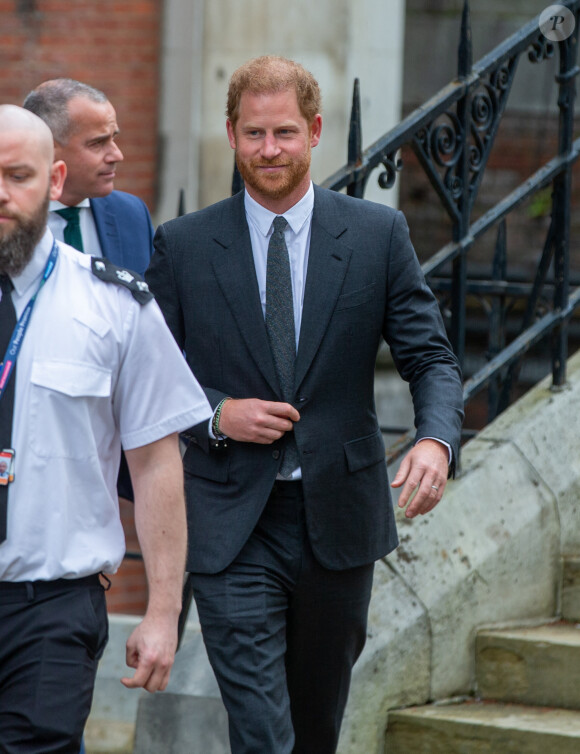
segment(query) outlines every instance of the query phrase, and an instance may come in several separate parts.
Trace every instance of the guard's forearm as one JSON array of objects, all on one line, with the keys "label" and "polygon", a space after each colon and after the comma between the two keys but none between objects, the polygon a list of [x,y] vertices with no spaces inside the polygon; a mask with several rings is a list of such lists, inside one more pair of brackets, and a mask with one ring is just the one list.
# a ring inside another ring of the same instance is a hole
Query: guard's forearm
[{"label": "guard's forearm", "polygon": [[167,612],[179,613],[186,553],[187,532],[183,482],[183,472],[176,434],[148,446],[127,452],[127,456],[135,493],[135,522],[146,571],[149,590],[148,613]]}]

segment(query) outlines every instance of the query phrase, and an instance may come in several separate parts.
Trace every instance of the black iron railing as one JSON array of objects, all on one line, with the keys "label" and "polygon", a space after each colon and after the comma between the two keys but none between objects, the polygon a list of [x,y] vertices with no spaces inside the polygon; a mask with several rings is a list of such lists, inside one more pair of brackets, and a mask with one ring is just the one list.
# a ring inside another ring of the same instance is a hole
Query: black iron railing
[{"label": "black iron railing", "polygon": [[[462,367],[465,361],[467,297],[487,300],[488,362],[464,383],[464,398],[466,403],[487,386],[489,421],[508,406],[524,355],[536,342],[550,337],[553,386],[557,388],[565,384],[569,319],[580,303],[580,288],[570,292],[569,247],[572,166],[580,152],[580,141],[573,138],[577,44],[579,1],[562,3],[575,16],[575,31],[562,41],[551,42],[542,31],[537,17],[474,65],[472,59],[469,1],[464,1],[456,79],[363,152],[362,148],[359,83],[355,80],[348,146],[348,162],[324,182],[325,187],[363,198],[371,172],[382,165],[383,169],[377,181],[382,188],[391,188],[404,165],[397,156],[402,147],[410,146],[450,219],[452,228],[450,241],[422,265],[426,278],[450,317],[449,336]],[[559,124],[557,154],[476,221],[471,220],[473,208],[511,89],[518,62],[525,53],[532,63],[538,64],[559,54],[558,90]],[[552,217],[534,279],[527,284],[508,278],[505,219],[518,205],[551,184],[552,188]],[[467,261],[475,241],[495,228],[498,232],[488,280],[469,276]],[[508,342],[505,312],[512,310],[514,297],[525,301],[518,333]],[[392,461],[410,444],[410,436],[400,439],[387,455]],[[550,295],[551,307],[545,312],[546,292]],[[547,279],[551,269],[553,282]]]}]

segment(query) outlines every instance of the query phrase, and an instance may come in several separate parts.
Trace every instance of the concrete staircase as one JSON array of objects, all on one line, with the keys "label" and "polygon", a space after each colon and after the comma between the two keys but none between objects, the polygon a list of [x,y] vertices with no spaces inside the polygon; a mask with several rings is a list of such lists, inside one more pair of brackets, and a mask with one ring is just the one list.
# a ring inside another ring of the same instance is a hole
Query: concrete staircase
[{"label": "concrete staircase", "polygon": [[580,558],[568,558],[563,561],[561,598],[562,621],[534,627],[479,631],[475,643],[476,699],[455,703],[439,703],[389,712],[385,754],[578,754],[580,750],[580,625],[574,622],[580,621]]}]

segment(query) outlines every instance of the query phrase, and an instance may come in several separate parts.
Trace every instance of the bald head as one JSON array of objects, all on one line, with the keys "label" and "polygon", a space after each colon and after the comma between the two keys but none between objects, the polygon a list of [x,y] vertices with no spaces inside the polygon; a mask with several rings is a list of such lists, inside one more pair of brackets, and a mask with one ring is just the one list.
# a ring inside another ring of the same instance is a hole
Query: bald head
[{"label": "bald head", "polygon": [[54,157],[54,148],[52,134],[48,126],[38,117],[29,111],[14,105],[0,105],[0,134],[4,135],[11,134],[19,134],[23,144],[39,158],[46,162],[48,167],[52,164]]},{"label": "bald head", "polygon": [[35,247],[45,231],[49,200],[60,198],[67,168],[62,160],[54,160],[53,138],[48,126],[35,115],[19,107],[11,105],[0,105],[0,274],[17,275],[23,270],[32,257]]}]

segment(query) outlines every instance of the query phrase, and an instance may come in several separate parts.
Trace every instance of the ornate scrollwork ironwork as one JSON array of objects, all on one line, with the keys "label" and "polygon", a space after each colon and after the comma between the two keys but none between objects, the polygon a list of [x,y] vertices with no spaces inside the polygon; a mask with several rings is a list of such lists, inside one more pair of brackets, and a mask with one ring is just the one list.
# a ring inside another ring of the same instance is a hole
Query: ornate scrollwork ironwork
[{"label": "ornate scrollwork ironwork", "polygon": [[[504,103],[509,93],[519,53],[510,58],[498,61],[497,67],[480,80],[471,93],[468,113],[464,124],[458,112],[450,110],[438,115],[432,122],[422,127],[415,135],[415,142],[421,153],[425,169],[454,203],[458,204],[464,192],[469,203],[474,201],[480,179],[498,128]],[[459,163],[463,154],[466,160],[467,175],[463,177],[463,170]]]},{"label": "ornate scrollwork ironwork", "polygon": [[553,57],[555,50],[555,44],[546,38],[543,33],[540,33],[535,41],[531,45],[531,47],[528,52],[528,58],[533,63],[539,63],[546,59]]},{"label": "ornate scrollwork ironwork", "polygon": [[415,135],[415,143],[421,155],[424,168],[441,190],[448,194],[453,204],[457,202],[463,191],[463,182],[456,172],[456,167],[463,151],[464,141],[464,132],[458,116],[451,110],[440,114],[430,123],[422,127]]},{"label": "ornate scrollwork ironwork", "polygon": [[469,147],[468,162],[470,174],[469,183],[469,189],[473,200],[476,193],[482,171],[486,164],[488,155],[498,129],[504,101],[508,96],[512,81],[518,56],[517,55],[497,65],[499,66],[490,72],[486,80],[482,80],[472,95],[470,133],[471,137]]},{"label": "ornate scrollwork ironwork", "polygon": [[403,167],[403,163],[402,159],[396,157],[397,152],[393,152],[382,156],[381,163],[384,166],[385,170],[380,173],[378,177],[378,184],[383,189],[389,189],[393,187],[395,183],[397,173],[401,171]]},{"label": "ornate scrollwork ironwork", "polygon": [[463,131],[460,123],[455,113],[448,111],[443,115],[450,121],[438,123],[436,121],[428,127],[428,143],[429,153],[435,162],[441,167],[449,169],[456,164],[460,156],[463,145]]},{"label": "ornate scrollwork ironwork", "polygon": [[473,95],[472,102],[472,125],[478,132],[489,131],[493,123],[494,118],[497,112],[497,106],[498,104],[496,92],[492,87],[487,85],[482,92],[477,92]]},{"label": "ornate scrollwork ironwork", "polygon": [[493,88],[500,91],[504,91],[508,90],[511,83],[512,71],[512,66],[514,61],[513,57],[509,62],[501,65],[494,71],[490,75],[490,83]]},{"label": "ornate scrollwork ironwork", "polygon": [[463,192],[463,183],[462,179],[450,170],[445,173],[444,183],[446,187],[455,201],[457,201],[461,196]]}]

